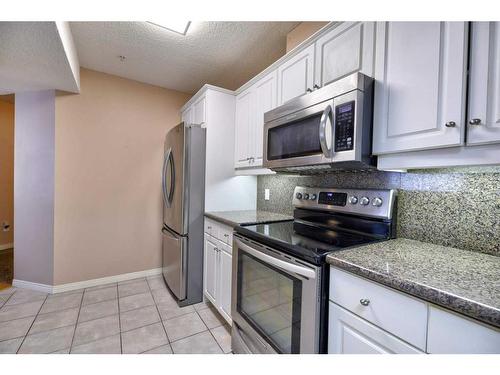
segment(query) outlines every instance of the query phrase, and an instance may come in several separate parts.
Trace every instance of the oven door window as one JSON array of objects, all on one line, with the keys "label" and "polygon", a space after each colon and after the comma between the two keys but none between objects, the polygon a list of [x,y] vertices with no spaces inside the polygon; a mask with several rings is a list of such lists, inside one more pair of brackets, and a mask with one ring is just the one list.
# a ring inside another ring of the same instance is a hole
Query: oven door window
[{"label": "oven door window", "polygon": [[302,281],[240,250],[238,261],[237,302],[237,309],[240,315],[279,353],[300,353]]},{"label": "oven door window", "polygon": [[322,112],[312,116],[298,120],[268,129],[267,138],[267,160],[275,160],[308,156],[322,153],[319,134],[319,128]]}]

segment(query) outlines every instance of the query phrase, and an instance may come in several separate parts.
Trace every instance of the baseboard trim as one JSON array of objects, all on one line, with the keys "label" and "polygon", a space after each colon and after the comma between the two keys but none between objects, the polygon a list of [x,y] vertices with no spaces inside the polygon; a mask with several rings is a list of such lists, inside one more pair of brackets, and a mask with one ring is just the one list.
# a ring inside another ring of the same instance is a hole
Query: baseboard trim
[{"label": "baseboard trim", "polygon": [[45,284],[31,282],[22,280],[14,279],[12,283],[13,286],[15,287],[37,291],[47,293],[52,293],[53,287],[53,286]]},{"label": "baseboard trim", "polygon": [[147,270],[129,273],[94,279],[71,283],[57,285],[53,286],[49,285],[30,282],[27,281],[14,279],[13,282],[13,286],[54,294],[75,290],[92,287],[118,282],[130,280],[137,278],[160,275],[162,272],[162,268],[156,268]]},{"label": "baseboard trim", "polygon": [[0,246],[0,250],[4,250],[13,248],[14,246],[14,244],[12,243],[8,243],[6,244],[1,244]]}]

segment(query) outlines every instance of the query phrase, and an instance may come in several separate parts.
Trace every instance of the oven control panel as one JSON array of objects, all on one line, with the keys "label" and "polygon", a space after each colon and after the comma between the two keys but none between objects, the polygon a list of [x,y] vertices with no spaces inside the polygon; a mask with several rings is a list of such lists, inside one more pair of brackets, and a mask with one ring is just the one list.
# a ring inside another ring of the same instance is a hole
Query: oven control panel
[{"label": "oven control panel", "polygon": [[335,152],[352,150],[354,146],[354,131],[355,109],[355,101],[352,101],[340,104],[335,107],[335,129],[334,133],[335,135],[334,144],[335,148]]},{"label": "oven control panel", "polygon": [[297,208],[302,208],[316,210],[338,212],[362,216],[388,219],[392,219],[392,213],[397,193],[397,190],[381,189],[333,189],[321,188],[299,187],[295,188],[293,200],[293,206]]}]

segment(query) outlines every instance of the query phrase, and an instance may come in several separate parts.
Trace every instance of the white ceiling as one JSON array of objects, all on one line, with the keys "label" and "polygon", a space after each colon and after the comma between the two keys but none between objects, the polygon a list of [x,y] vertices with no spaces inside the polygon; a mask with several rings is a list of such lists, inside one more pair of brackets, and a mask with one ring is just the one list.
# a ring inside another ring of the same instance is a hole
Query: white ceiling
[{"label": "white ceiling", "polygon": [[[286,53],[286,34],[296,26],[298,22],[192,22],[186,36],[174,33],[157,26],[144,22],[71,22],[70,25],[81,66],[87,68],[155,85],[190,93],[196,92],[203,84],[207,83],[234,90]],[[120,61],[119,55],[127,57],[124,61]]]},{"label": "white ceiling", "polygon": [[67,27],[64,23],[48,22],[0,22],[0,94],[7,94],[15,92],[50,89],[58,89],[71,92],[79,92],[79,79],[74,70],[78,73],[78,65],[71,59],[72,45],[71,34],[67,33]]}]

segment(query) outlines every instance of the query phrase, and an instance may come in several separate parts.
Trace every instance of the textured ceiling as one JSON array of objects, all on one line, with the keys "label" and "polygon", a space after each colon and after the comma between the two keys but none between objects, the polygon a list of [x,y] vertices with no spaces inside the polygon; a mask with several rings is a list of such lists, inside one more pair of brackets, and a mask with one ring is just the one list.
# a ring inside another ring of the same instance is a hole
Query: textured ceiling
[{"label": "textured ceiling", "polygon": [[[230,89],[236,89],[280,57],[285,54],[286,44],[286,34],[296,26],[298,22],[196,22],[192,23],[186,36],[174,33],[157,26],[144,22],[71,22],[70,26],[77,49],[80,65],[87,68],[143,82],[189,93],[194,93],[206,83]],[[120,61],[119,55],[127,57],[124,61]]]},{"label": "textured ceiling", "polygon": [[0,22],[0,94],[5,94],[22,91],[50,89],[58,89],[73,92],[77,92],[79,88],[71,69],[61,36],[60,31],[55,22]]}]

